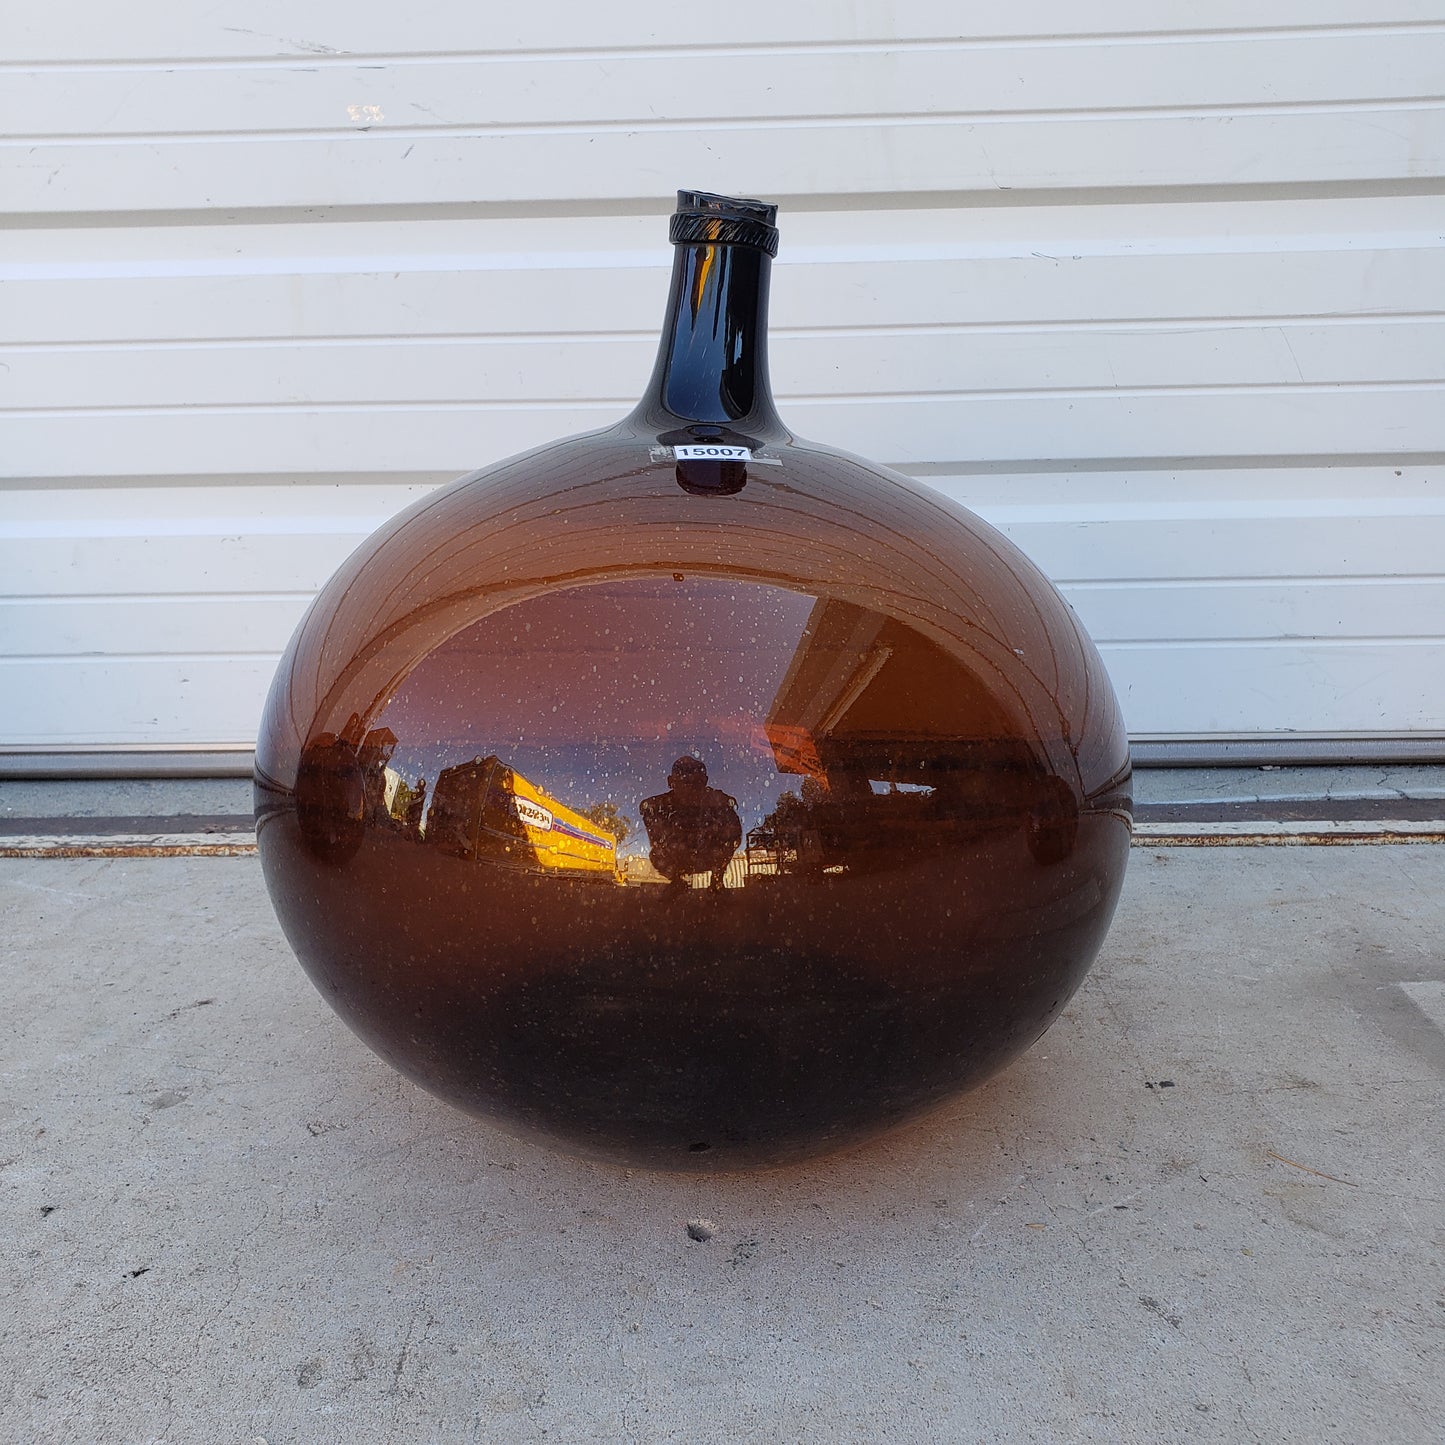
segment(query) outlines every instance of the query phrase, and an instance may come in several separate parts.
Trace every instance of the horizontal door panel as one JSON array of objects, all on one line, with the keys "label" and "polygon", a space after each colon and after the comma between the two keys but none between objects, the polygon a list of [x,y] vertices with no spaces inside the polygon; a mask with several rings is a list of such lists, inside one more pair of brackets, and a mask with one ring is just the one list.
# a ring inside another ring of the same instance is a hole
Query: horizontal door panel
[{"label": "horizontal door panel", "polygon": [[287,0],[227,0],[201,8],[186,0],[154,0],[130,10],[55,2],[15,14],[7,36],[7,54],[15,63],[76,60],[203,63],[229,57],[297,56],[319,66],[351,53],[385,57],[414,54],[614,51],[763,50],[778,46],[814,48],[883,42],[985,44],[1027,36],[1058,44],[1067,38],[1178,33],[1188,37],[1343,26],[1360,32],[1392,25],[1436,27],[1441,16],[1432,0],[1380,0],[1363,22],[1357,0],[1274,0],[1266,13],[1248,0],[1213,0],[1204,12],[1194,0],[1114,0],[1085,14],[1064,0],[1022,0],[1005,8],[972,7],[961,13],[956,0],[911,0],[907,6],[877,3],[792,7],[765,0],[734,0],[725,7],[656,7],[634,29],[621,24],[616,9],[573,0],[532,7],[390,7],[347,0],[310,0],[303,12]]},{"label": "horizontal door panel", "polygon": [[672,54],[463,56],[320,67],[297,60],[223,68],[41,70],[9,76],[0,92],[0,133],[20,138],[156,137],[423,133],[624,126],[639,131],[680,122],[805,124],[816,119],[930,117],[980,118],[1071,114],[1087,121],[1111,114],[1348,105],[1439,96],[1445,72],[1444,28],[1434,32],[1358,31],[1233,39],[1157,38],[1121,45],[1106,37],[1057,45],[890,47],[765,52],[680,63]]},{"label": "horizontal door panel", "polygon": [[[1435,386],[1227,388],[1062,395],[781,400],[786,421],[798,432],[890,464],[934,463],[944,458],[976,464],[1114,458],[1366,455],[1380,452],[1431,453],[1445,450],[1445,387]],[[557,403],[391,407],[187,408],[130,412],[13,415],[0,420],[0,452],[11,475],[21,478],[104,476],[121,466],[132,476],[192,475],[209,471],[303,475],[311,472],[436,471],[460,474],[556,438],[612,424],[630,408],[631,396],[603,404]]]},{"label": "horizontal door panel", "polygon": [[1103,652],[1131,733],[1155,735],[1352,732],[1397,735],[1412,732],[1439,733],[1445,725],[1445,642],[1410,641],[1398,644],[1372,643],[1190,646],[1170,643],[1138,648],[1106,647]]},{"label": "horizontal door panel", "polygon": [[[401,254],[386,258],[336,256],[315,259],[326,270],[304,269],[302,259],[248,262],[231,261],[231,274],[189,276],[187,258],[146,258],[147,275],[93,274],[126,269],[113,259],[63,265],[18,259],[0,267],[7,299],[0,325],[3,342],[47,345],[134,344],[169,341],[457,337],[627,337],[655,342],[667,293],[667,255],[654,248],[645,264],[600,265],[595,255],[554,256],[548,266],[482,266],[480,257]],[[1044,229],[1016,239],[1017,255],[968,254],[968,221],[960,217],[952,256],[910,259],[906,229],[895,237],[892,256],[860,261],[842,248],[792,262],[785,250],[773,273],[772,330],[780,339],[793,331],[986,326],[1097,329],[1142,322],[1187,330],[1190,323],[1434,313],[1445,311],[1445,250],[1414,244],[1351,247],[1320,236],[1311,248],[1282,237],[1234,252],[1205,249],[1164,254],[1050,253],[1049,246],[1085,243]],[[393,229],[398,247],[404,246],[410,228]],[[1425,231],[1401,235],[1404,244],[1429,236]],[[943,249],[931,239],[911,249]]]},{"label": "horizontal door panel", "polygon": [[1438,176],[1445,167],[1445,108],[1433,103],[1328,111],[975,121],[756,122],[747,127],[678,124],[668,129],[392,135],[376,132],[310,137],[69,142],[18,142],[9,164],[9,209],[20,214],[265,211],[384,206],[388,214],[419,206],[532,205],[563,200],[627,204],[666,191],[677,179],[723,193],[800,196],[980,193],[1315,183],[1409,181]]},{"label": "horizontal door panel", "polygon": [[[1031,331],[936,330],[778,335],[771,349],[771,372],[779,395],[893,396],[956,393],[1152,390],[1167,387],[1419,382],[1445,379],[1445,320],[1337,324],[1281,323],[1265,327],[1174,327],[1143,330]],[[212,405],[283,405],[373,403],[619,402],[642,391],[657,347],[653,338],[549,340],[435,339],[356,343],[178,346],[92,350],[16,350],[8,361],[4,410],[74,410]]]},{"label": "horizontal door panel", "polygon": [[[1184,735],[1321,731],[1321,717],[1332,732],[1438,732],[1445,727],[1445,644],[1412,642],[1394,645],[1376,643],[1200,646],[1104,647],[1106,662],[1122,702],[1126,724],[1132,733]],[[25,660],[0,663],[0,680],[9,700],[0,737],[2,746],[120,745],[165,739],[177,743],[235,744],[252,741],[276,659],[234,655],[220,658]]]}]

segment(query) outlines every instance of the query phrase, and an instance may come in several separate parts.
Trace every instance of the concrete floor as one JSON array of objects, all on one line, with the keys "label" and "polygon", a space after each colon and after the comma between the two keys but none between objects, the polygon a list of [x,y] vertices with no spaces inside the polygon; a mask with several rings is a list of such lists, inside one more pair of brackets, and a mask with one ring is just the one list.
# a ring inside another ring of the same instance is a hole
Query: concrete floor
[{"label": "concrete floor", "polygon": [[[1445,1417],[1445,1160],[1445,846],[1136,849],[1122,908],[1102,958],[1056,1028],[992,1084],[853,1154],[759,1176],[665,1176],[576,1162],[469,1121],[400,1080],[346,1031],[296,967],[270,911],[254,857],[0,861],[5,1032],[0,1160],[8,1291],[0,1323],[0,1441],[153,1445],[495,1441],[884,1442],[1439,1442]],[[712,1221],[711,1239],[689,1237],[695,1219]]]}]

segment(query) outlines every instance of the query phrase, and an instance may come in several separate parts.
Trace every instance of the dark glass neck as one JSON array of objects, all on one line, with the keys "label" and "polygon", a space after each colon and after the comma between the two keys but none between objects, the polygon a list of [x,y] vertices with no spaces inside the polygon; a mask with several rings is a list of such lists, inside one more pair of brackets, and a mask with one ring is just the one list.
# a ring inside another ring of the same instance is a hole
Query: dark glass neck
[{"label": "dark glass neck", "polygon": [[768,376],[766,322],[771,259],[764,251],[746,244],[684,243],[676,246],[668,309],[656,364],[646,392],[632,418],[647,430],[660,433],[700,423],[757,438],[785,432],[773,404]]}]

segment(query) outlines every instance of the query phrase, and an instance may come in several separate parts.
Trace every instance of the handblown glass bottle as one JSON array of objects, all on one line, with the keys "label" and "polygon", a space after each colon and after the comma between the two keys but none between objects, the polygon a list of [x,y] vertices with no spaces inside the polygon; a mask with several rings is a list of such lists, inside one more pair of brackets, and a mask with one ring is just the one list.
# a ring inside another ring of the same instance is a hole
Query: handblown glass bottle
[{"label": "handblown glass bottle", "polygon": [[256,750],[258,837],[267,881],[286,934],[313,980],[352,1028],[403,1073],[461,1107],[583,1153],[672,1167],[723,1167],[794,1159],[900,1120],[990,1074],[1041,1034],[1078,985],[1107,931],[1130,845],[1128,752],[1115,697],[1096,651],[1055,589],[1004,537],[932,489],[787,431],[769,393],[765,323],[775,207],[684,191],[670,228],[676,259],[659,357],[644,399],[624,421],[493,465],[423,499],[364,543],[317,598],[281,661]]}]

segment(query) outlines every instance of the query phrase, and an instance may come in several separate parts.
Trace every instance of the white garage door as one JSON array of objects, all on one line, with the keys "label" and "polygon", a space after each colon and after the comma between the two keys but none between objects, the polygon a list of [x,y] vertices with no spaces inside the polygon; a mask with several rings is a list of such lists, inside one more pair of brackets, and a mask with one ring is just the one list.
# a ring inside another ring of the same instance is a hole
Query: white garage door
[{"label": "white garage door", "polygon": [[774,381],[795,428],[917,474],[1005,528],[1063,587],[1102,646],[1138,739],[1358,737],[1366,754],[1382,739],[1445,735],[1445,104],[1445,13],[1437,0],[1144,0],[816,4],[397,6],[374,0],[155,0],[141,7],[71,0],[10,21],[0,103],[5,145],[0,466],[0,750],[248,747],[275,660],[310,595],[360,537],[425,488],[552,436],[611,421],[632,404],[648,372],[670,261],[663,220],[678,185],[778,199],[784,246],[774,275]]}]

